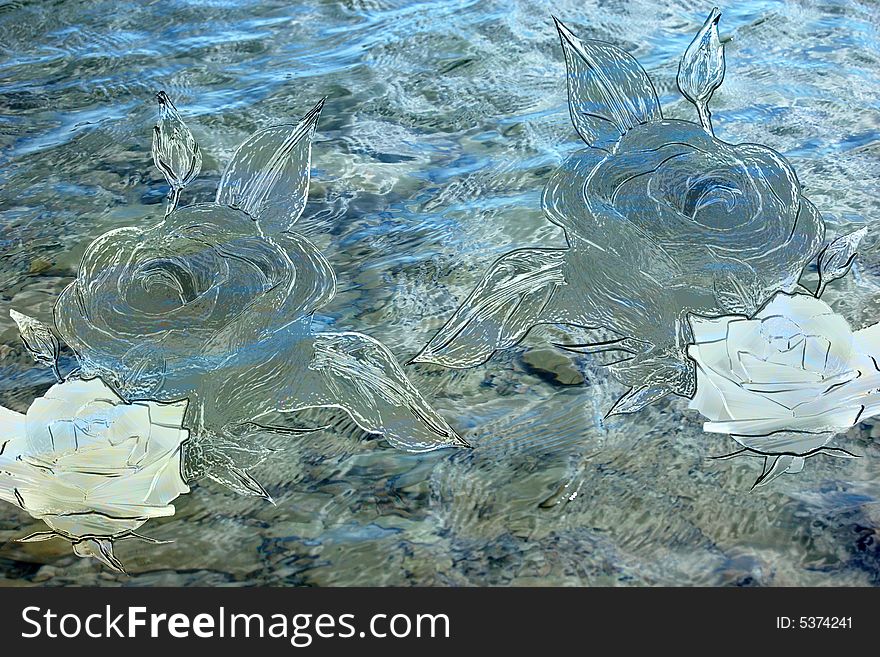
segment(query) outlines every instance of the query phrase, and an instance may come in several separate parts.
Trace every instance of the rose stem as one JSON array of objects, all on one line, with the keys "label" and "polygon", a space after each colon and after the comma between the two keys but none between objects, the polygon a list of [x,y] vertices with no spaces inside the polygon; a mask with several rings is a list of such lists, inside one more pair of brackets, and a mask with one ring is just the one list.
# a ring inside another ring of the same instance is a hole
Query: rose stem
[{"label": "rose stem", "polygon": [[182,188],[178,187],[174,187],[171,194],[169,202],[167,206],[166,211],[164,216],[166,218],[175,210],[181,194]]},{"label": "rose stem", "polygon": [[711,114],[708,108],[708,101],[697,101],[696,105],[701,125],[707,133],[714,137],[714,132],[711,123]]}]

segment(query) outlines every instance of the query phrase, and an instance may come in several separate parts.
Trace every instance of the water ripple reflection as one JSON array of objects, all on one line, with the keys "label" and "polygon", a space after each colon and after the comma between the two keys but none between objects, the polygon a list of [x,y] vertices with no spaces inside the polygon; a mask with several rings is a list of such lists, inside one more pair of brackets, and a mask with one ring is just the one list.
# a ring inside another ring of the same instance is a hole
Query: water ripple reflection
[{"label": "water ripple reflection", "polygon": [[[711,6],[691,0],[619,1],[306,0],[298,3],[173,0],[154,2],[90,0],[74,3],[17,2],[0,5],[0,289],[4,303],[45,320],[91,239],[112,228],[156,222],[167,188],[149,156],[154,93],[161,88],[187,109],[188,121],[205,155],[201,176],[183,202],[210,201],[224,163],[243,139],[261,127],[290,120],[311,99],[329,96],[315,144],[313,189],[299,229],[320,247],[339,275],[339,294],[316,324],[349,326],[376,336],[405,361],[438,329],[496,257],[517,247],[561,244],[562,234],[543,218],[538,199],[550,173],[579,144],[568,117],[563,63],[551,12],[582,37],[606,39],[631,52],[648,69],[669,117],[694,119],[674,85],[679,58]],[[871,421],[852,430],[842,445],[868,457],[854,462],[819,458],[803,476],[782,478],[767,490],[746,493],[754,478],[751,465],[706,460],[724,451],[723,439],[703,434],[680,402],[663,402],[632,418],[600,419],[621,390],[589,358],[571,359],[542,348],[548,336],[535,334],[525,345],[472,370],[457,373],[414,365],[409,374],[423,393],[477,448],[473,453],[405,455],[367,437],[341,415],[330,430],[289,445],[257,475],[279,504],[276,508],[206,484],[179,501],[177,515],[153,527],[156,538],[177,540],[164,546],[121,545],[118,554],[132,574],[123,584],[521,584],[872,585],[880,582],[876,533],[880,527],[880,458]],[[713,122],[721,139],[766,143],[786,155],[834,234],[880,217],[880,6],[869,1],[748,0],[725,8],[728,72],[713,100]],[[31,530],[26,517],[7,505],[0,512],[0,584],[95,584],[112,577],[55,542],[19,545],[11,539]],[[6,311],[0,313],[0,404],[20,411],[51,383],[51,373],[32,369]],[[880,317],[880,255],[875,227],[864,242],[857,276],[825,298],[856,327]]]}]

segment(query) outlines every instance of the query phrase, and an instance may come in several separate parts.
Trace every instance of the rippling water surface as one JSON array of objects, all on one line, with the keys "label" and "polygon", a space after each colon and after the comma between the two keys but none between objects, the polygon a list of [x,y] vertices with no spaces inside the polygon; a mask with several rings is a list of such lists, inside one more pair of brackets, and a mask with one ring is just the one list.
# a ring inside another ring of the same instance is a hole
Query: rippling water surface
[{"label": "rippling water surface", "polygon": [[[712,6],[701,2],[370,0],[300,3],[166,0],[151,2],[0,2],[0,403],[21,411],[52,382],[50,371],[33,367],[7,314],[10,306],[48,321],[56,295],[71,280],[87,243],[109,228],[152,222],[161,216],[167,185],[149,157],[150,131],[157,114],[152,94],[164,88],[175,100],[203,148],[204,172],[183,201],[211,200],[223,165],[241,140],[258,128],[297,118],[326,95],[314,156],[315,175],[308,207],[297,228],[322,248],[339,276],[339,296],[315,318],[319,324],[363,331],[383,340],[402,361],[418,352],[498,255],[524,245],[563,245],[561,232],[541,216],[540,195],[550,171],[580,144],[568,118],[562,55],[550,15],[555,13],[579,36],[609,40],[635,55],[652,76],[667,116],[696,119],[674,85],[678,59]],[[733,448],[723,436],[701,433],[699,419],[674,397],[633,416],[601,419],[622,390],[595,362],[549,349],[560,329],[535,330],[523,344],[467,372],[420,366],[408,367],[413,382],[477,449],[412,455],[394,451],[339,416],[331,430],[277,444],[282,449],[254,473],[278,504],[243,498],[207,482],[178,500],[176,517],[147,524],[146,533],[175,543],[157,546],[123,542],[116,549],[132,576],[118,576],[73,555],[62,540],[23,545],[12,539],[43,528],[8,504],[0,508],[0,584],[568,585],[872,585],[880,583],[880,422],[867,420],[836,441],[862,459],[812,458],[803,472],[749,493],[760,462],[708,460]],[[834,234],[870,225],[856,274],[831,287],[824,298],[857,327],[880,320],[880,6],[875,2],[749,1],[722,5],[728,76],[711,103],[716,133],[722,140],[762,142],[786,154]]]}]

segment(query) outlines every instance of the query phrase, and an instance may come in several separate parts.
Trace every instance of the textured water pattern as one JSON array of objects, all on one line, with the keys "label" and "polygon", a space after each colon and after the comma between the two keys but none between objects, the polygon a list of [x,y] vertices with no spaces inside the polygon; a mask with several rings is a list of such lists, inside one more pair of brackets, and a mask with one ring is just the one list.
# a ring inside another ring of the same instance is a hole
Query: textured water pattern
[{"label": "textured water pattern", "polygon": [[[341,3],[63,3],[8,3],[0,7],[0,176],[2,212],[0,404],[21,412],[55,380],[50,369],[34,367],[5,309],[11,307],[48,322],[54,300],[71,279],[89,241],[111,228],[153,225],[163,214],[168,185],[150,161],[149,138],[156,114],[153,93],[164,88],[179,106],[203,150],[202,174],[183,192],[182,203],[211,202],[223,167],[241,141],[257,129],[298,119],[322,96],[328,96],[316,137],[311,195],[296,230],[315,243],[337,272],[338,295],[316,315],[315,331],[361,330],[383,341],[401,362],[416,354],[466,297],[493,261],[515,248],[564,248],[563,234],[541,212],[541,194],[554,168],[583,146],[568,117],[563,56],[550,14],[556,14],[578,37],[607,40],[635,56],[653,79],[666,119],[696,120],[695,110],[676,90],[677,61],[712,7],[697,2],[364,2]],[[43,528],[8,504],[0,512],[0,580],[4,584],[672,584],[880,584],[880,460],[874,420],[862,423],[834,443],[865,456],[857,461],[816,457],[803,473],[749,494],[757,465],[750,460],[708,461],[732,449],[732,440],[700,431],[700,421],[681,398],[668,397],[636,415],[601,419],[623,390],[593,356],[558,353],[549,342],[583,342],[578,333],[545,326],[477,368],[459,371],[418,364],[405,369],[421,393],[477,449],[405,454],[365,435],[343,414],[313,417],[332,428],[315,434],[271,439],[278,451],[254,473],[278,504],[242,497],[207,482],[176,501],[177,516],[151,523],[148,533],[173,545],[121,544],[116,550],[132,576],[117,576],[72,555],[65,543],[15,544],[12,539]],[[711,103],[713,127],[722,141],[764,143],[786,156],[833,237],[869,224],[854,275],[830,285],[822,298],[858,329],[880,318],[879,214],[880,8],[875,3],[745,2],[722,8],[728,70]]]}]

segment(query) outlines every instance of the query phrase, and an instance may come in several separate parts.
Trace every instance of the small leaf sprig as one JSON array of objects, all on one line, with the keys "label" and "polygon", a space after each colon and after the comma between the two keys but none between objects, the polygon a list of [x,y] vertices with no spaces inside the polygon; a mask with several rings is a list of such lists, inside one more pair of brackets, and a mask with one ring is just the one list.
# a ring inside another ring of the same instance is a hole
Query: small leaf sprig
[{"label": "small leaf sprig", "polygon": [[696,106],[702,127],[709,134],[714,136],[708,104],[714,92],[722,83],[725,72],[724,46],[720,39],[718,29],[721,12],[715,7],[681,58],[677,78],[678,87],[684,96]]},{"label": "small leaf sprig", "polygon": [[58,360],[60,352],[60,344],[58,339],[47,325],[32,317],[11,309],[10,316],[15,322],[19,330],[20,335],[25,346],[33,358],[35,362],[51,368],[59,383],[63,380],[58,365]]},{"label": "small leaf sprig", "polygon": [[165,214],[166,218],[176,208],[182,189],[193,180],[201,170],[202,160],[200,149],[191,131],[184,122],[170,98],[164,91],[160,91],[156,96],[160,109],[159,121],[154,127],[152,147],[152,154],[155,165],[161,171],[171,187],[170,200]]},{"label": "small leaf sprig", "polygon": [[818,255],[817,264],[819,280],[814,297],[820,298],[828,283],[843,277],[850,269],[857,254],[858,247],[861,241],[867,233],[867,226],[850,233],[839,237],[830,242]]}]

